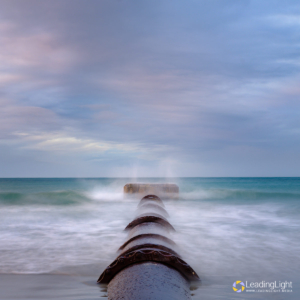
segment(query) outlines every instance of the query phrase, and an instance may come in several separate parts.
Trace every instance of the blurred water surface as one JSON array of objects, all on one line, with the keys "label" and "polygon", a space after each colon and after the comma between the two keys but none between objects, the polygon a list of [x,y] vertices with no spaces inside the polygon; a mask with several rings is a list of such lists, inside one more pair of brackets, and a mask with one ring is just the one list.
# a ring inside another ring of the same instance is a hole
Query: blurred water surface
[{"label": "blurred water surface", "polygon": [[[300,178],[183,178],[161,179],[157,178],[125,179],[102,178],[98,179],[0,179],[0,271],[6,299],[31,299],[38,288],[40,296],[39,282],[46,276],[53,278],[69,278],[74,275],[83,284],[79,299],[97,299],[106,293],[93,283],[103,270],[116,256],[116,251],[126,238],[123,228],[134,218],[138,200],[123,197],[123,185],[129,182],[172,182],[178,184],[180,189],[180,199],[165,201],[166,208],[170,215],[169,221],[177,231],[172,238],[177,242],[183,257],[197,272],[202,279],[202,285],[192,293],[195,299],[299,299],[300,265],[299,261],[300,245]],[[293,292],[288,294],[238,294],[233,292],[232,283],[237,280],[247,281],[293,281]],[[31,285],[23,283],[33,280],[37,288],[29,290],[19,298],[15,288],[11,290],[6,283],[11,276],[16,280],[20,280],[24,289]],[[48,293],[40,299],[77,299],[74,294],[70,295],[67,291],[62,289],[62,294]]]}]

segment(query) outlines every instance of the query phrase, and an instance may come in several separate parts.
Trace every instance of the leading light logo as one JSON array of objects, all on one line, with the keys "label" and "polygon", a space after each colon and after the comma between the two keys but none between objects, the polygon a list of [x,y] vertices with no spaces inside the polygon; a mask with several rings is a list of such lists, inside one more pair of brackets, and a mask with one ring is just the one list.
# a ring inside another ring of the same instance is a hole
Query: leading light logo
[{"label": "leading light logo", "polygon": [[241,281],[237,281],[233,283],[233,290],[238,293],[242,292],[242,290],[243,292],[245,288],[245,284]]}]

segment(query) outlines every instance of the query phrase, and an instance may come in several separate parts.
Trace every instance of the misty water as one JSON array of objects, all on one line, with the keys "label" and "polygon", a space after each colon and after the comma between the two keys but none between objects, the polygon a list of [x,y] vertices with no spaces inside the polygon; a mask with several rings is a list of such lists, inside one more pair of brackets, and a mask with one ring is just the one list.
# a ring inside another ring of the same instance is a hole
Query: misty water
[{"label": "misty water", "polygon": [[[300,178],[183,178],[161,179],[153,178],[131,179],[0,179],[0,288],[3,299],[93,299],[106,298],[106,289],[96,284],[96,280],[102,272],[117,256],[116,252],[126,239],[126,235],[123,230],[136,215],[138,200],[131,198],[123,198],[123,185],[129,182],[172,182],[178,184],[180,191],[179,199],[165,201],[166,209],[170,216],[169,221],[177,231],[171,237],[178,245],[179,252],[198,274],[202,281],[200,286],[191,292],[195,299],[299,299],[300,265],[299,261],[300,245]],[[292,292],[287,293],[235,293],[232,288],[232,283],[238,280],[245,282],[272,281],[286,281],[293,282]]]}]

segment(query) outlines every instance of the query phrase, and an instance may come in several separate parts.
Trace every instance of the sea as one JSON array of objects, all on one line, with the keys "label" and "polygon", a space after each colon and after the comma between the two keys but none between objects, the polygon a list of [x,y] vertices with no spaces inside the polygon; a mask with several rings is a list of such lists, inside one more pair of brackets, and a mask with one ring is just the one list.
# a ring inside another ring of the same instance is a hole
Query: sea
[{"label": "sea", "polygon": [[136,198],[124,197],[123,188],[126,183],[138,182],[145,183],[176,183],[179,187],[179,198],[165,201],[166,209],[170,216],[169,221],[176,230],[172,238],[178,245],[182,258],[188,262],[201,278],[201,283],[191,289],[192,299],[300,299],[300,178],[291,178],[82,178],[6,178],[0,179],[0,299],[63,299],[108,299],[106,286],[95,284],[102,271],[118,256],[116,252],[126,239],[125,226],[135,218],[138,202]]}]

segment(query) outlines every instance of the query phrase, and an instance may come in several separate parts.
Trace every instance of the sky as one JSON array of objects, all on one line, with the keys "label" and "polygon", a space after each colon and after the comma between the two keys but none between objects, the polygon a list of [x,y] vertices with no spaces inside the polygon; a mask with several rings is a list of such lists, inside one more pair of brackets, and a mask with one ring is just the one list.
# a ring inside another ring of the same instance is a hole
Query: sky
[{"label": "sky", "polygon": [[31,0],[0,0],[0,177],[151,177],[236,176],[300,176],[300,1],[214,0],[142,0],[53,0],[49,1]]}]

